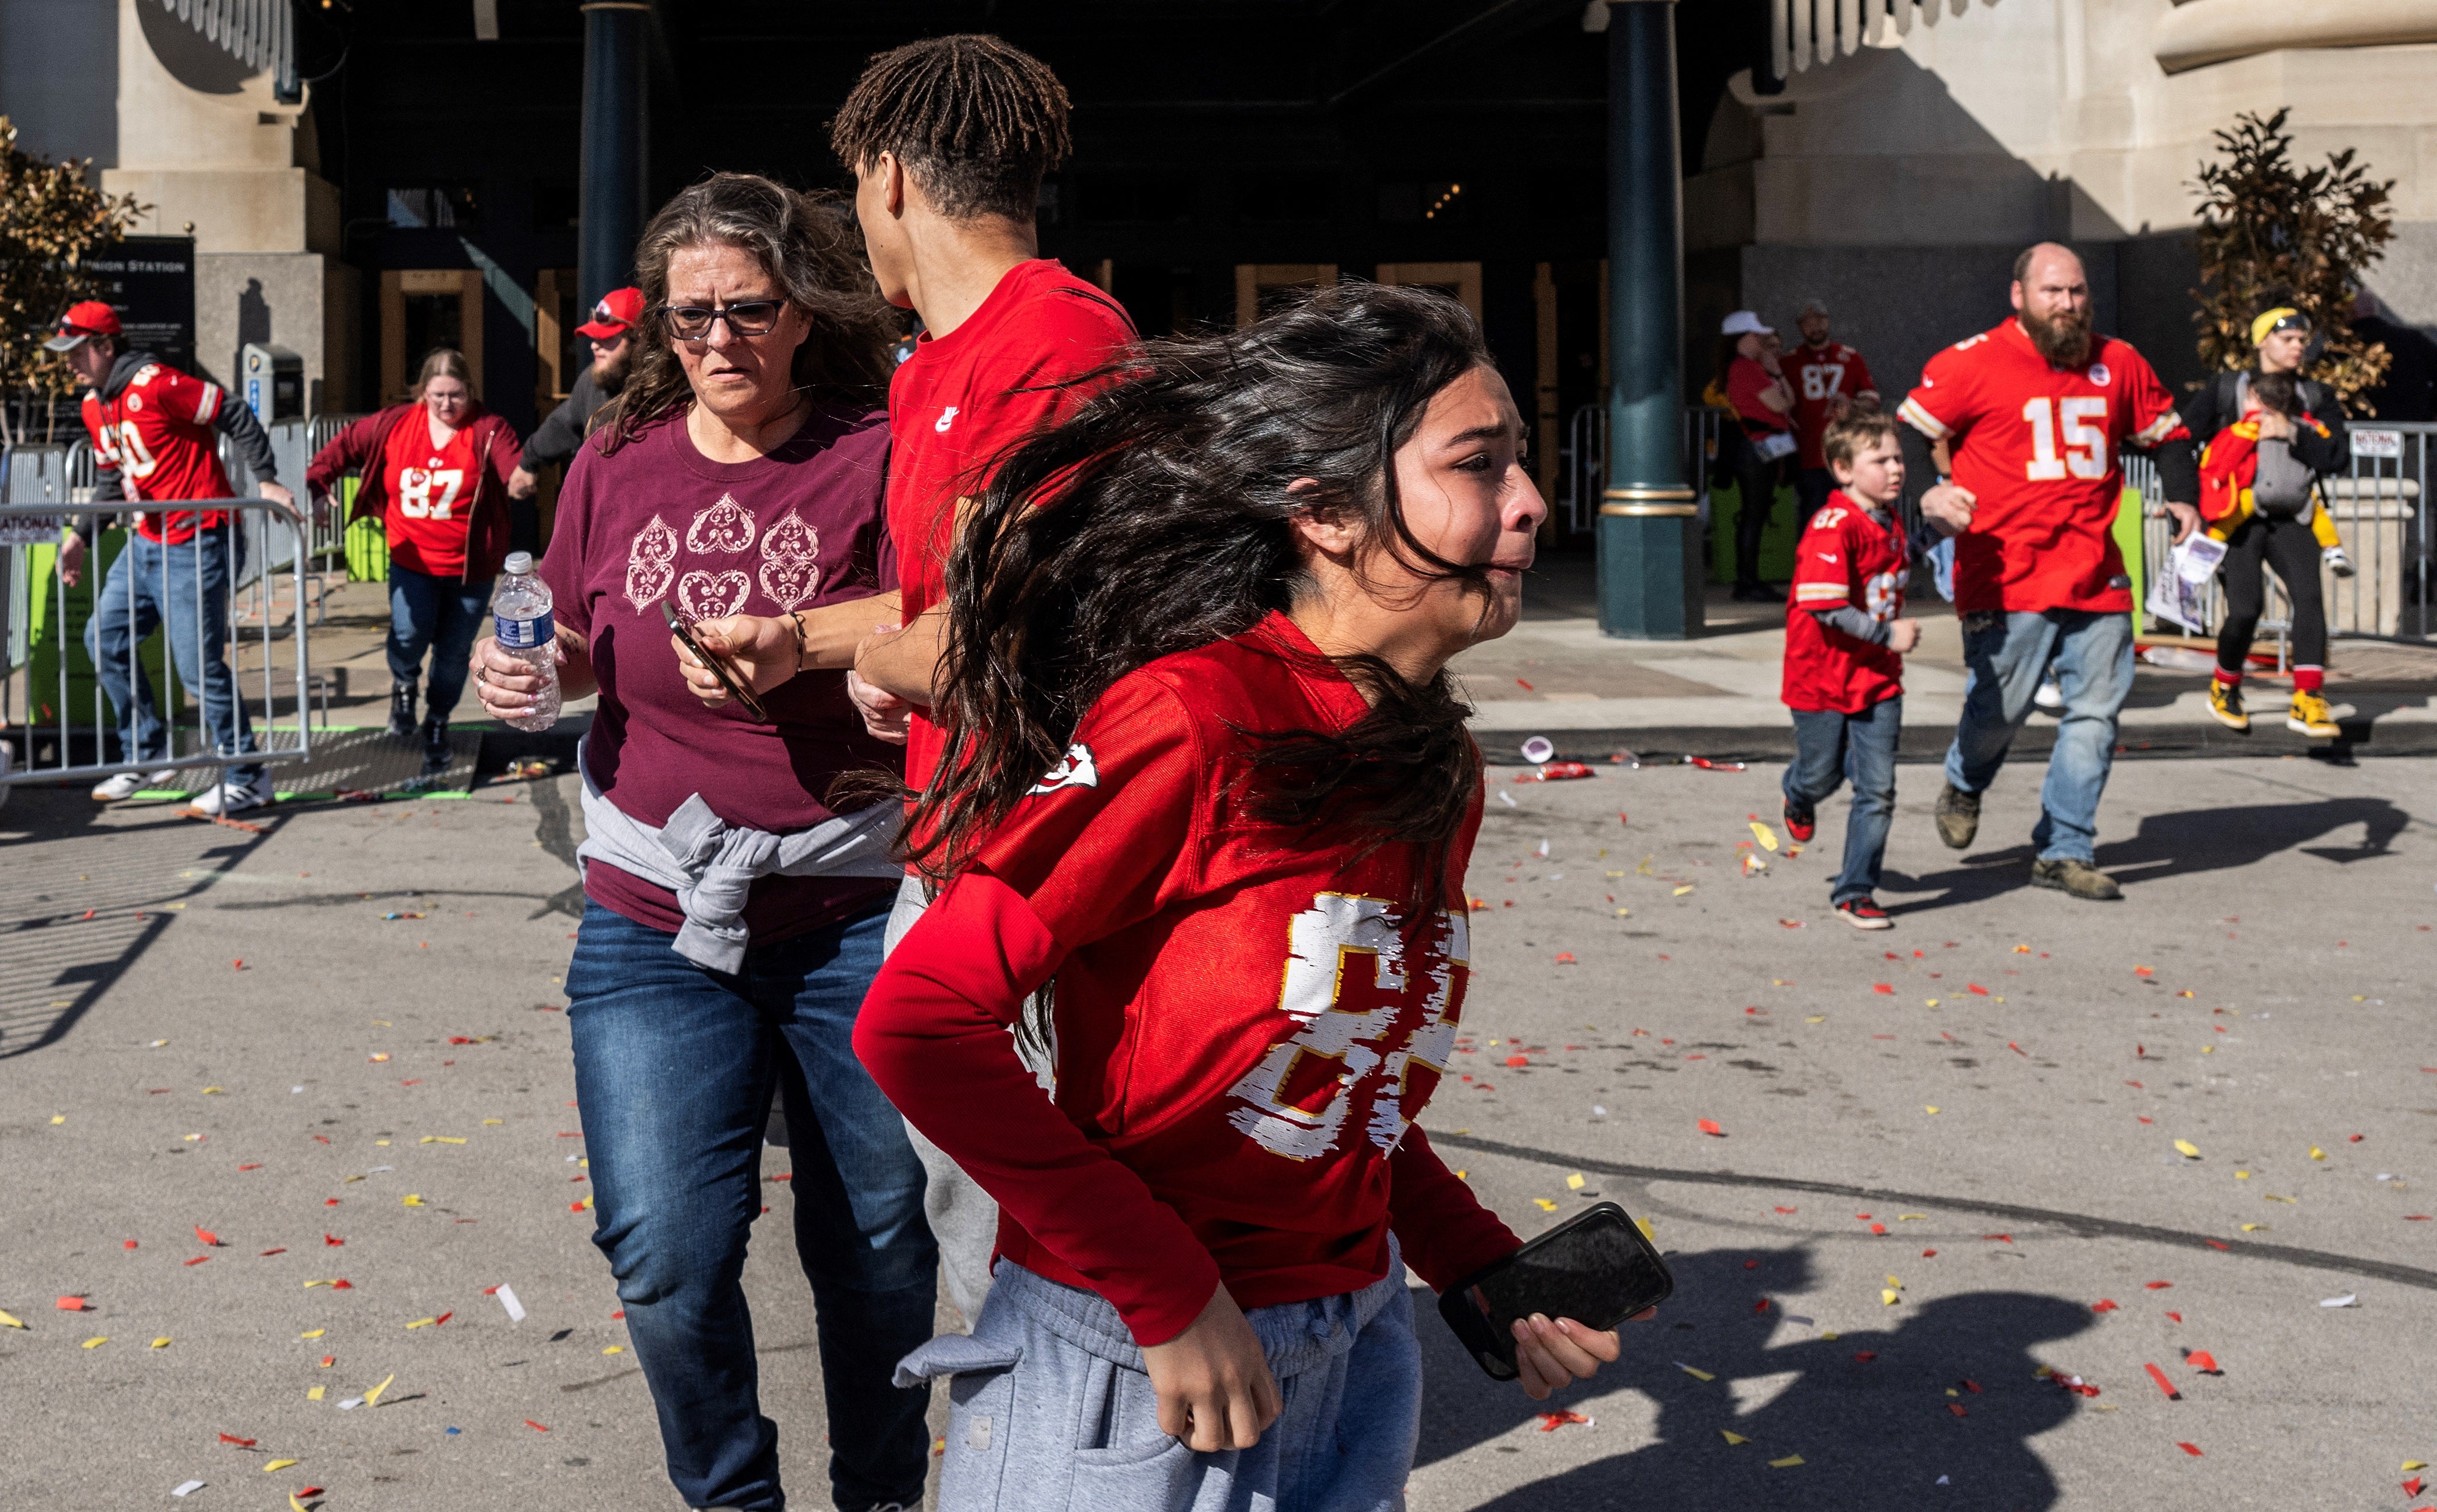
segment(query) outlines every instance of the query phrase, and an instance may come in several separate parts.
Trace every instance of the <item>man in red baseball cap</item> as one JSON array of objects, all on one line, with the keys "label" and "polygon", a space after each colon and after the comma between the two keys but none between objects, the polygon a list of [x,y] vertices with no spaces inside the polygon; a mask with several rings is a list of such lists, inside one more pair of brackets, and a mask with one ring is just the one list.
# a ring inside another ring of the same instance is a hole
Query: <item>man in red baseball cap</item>
[{"label": "man in red baseball cap", "polygon": [[[521,461],[508,481],[512,500],[532,501],[537,489],[537,468],[570,460],[581,447],[592,413],[623,388],[630,351],[629,331],[643,316],[643,294],[638,287],[612,290],[594,306],[591,319],[575,330],[589,339],[594,360],[576,379],[568,397],[543,422],[526,443]],[[511,525],[511,547],[538,553],[538,519],[530,506],[516,513]]]},{"label": "man in red baseball cap", "polygon": [[[167,782],[175,772],[142,768],[168,756],[168,736],[150,684],[138,667],[135,647],[159,626],[182,684],[202,693],[202,721],[219,755],[236,759],[192,806],[211,816],[269,803],[272,788],[261,765],[244,760],[258,749],[226,655],[227,599],[243,561],[246,538],[229,511],[153,507],[135,514],[128,545],[112,565],[86,629],[86,647],[120,723],[120,757],[129,765],[92,789],[96,800],[114,801]],[[109,304],[87,300],[70,307],[44,348],[61,354],[88,388],[80,409],[96,457],[95,504],[203,501],[235,496],[219,456],[219,439],[226,436],[252,472],[259,497],[292,505],[292,494],[278,483],[271,442],[254,412],[211,382],[169,367],[149,352],[126,350],[120,321]],[[61,576],[73,585],[87,552],[83,531],[71,527],[61,553]]]}]

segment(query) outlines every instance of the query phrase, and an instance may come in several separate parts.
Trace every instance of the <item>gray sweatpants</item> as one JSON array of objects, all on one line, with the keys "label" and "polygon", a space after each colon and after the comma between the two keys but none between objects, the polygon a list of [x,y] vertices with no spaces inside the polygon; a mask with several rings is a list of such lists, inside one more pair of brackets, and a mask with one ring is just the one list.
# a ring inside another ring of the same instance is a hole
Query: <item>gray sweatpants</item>
[{"label": "gray sweatpants", "polygon": [[[927,1175],[923,1209],[938,1247],[950,1298],[970,1325],[980,1316],[991,1288],[991,1260],[995,1245],[999,1212],[993,1200],[944,1152],[908,1122],[905,1129]],[[928,906],[921,878],[908,873],[902,885],[885,933],[884,953],[891,954]]]},{"label": "gray sweatpants", "polygon": [[1093,1292],[1066,1287],[1004,1260],[973,1334],[938,1337],[898,1364],[900,1387],[940,1376],[954,1377],[938,1512],[1400,1512],[1417,1444],[1422,1368],[1401,1257],[1392,1256],[1388,1275],[1359,1292],[1248,1312],[1280,1388],[1284,1411],[1253,1450],[1197,1452],[1158,1428],[1156,1397],[1136,1346],[1113,1307]]}]

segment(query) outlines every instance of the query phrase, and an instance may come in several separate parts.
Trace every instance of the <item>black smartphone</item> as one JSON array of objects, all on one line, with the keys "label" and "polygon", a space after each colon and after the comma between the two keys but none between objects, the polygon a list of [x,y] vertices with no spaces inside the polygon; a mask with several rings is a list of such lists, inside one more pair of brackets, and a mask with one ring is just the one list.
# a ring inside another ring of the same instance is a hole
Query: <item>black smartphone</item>
[{"label": "black smartphone", "polygon": [[1462,1344],[1493,1380],[1507,1380],[1518,1378],[1512,1329],[1516,1321],[1535,1314],[1570,1319],[1596,1329],[1608,1329],[1669,1297],[1674,1281],[1663,1258],[1620,1205],[1603,1201],[1440,1294],[1439,1310]]},{"label": "black smartphone", "polygon": [[722,686],[748,715],[757,722],[768,722],[768,713],[751,690],[730,672],[724,659],[705,650],[692,634],[690,627],[665,597],[661,602],[665,620],[672,633],[705,665],[712,671]]}]

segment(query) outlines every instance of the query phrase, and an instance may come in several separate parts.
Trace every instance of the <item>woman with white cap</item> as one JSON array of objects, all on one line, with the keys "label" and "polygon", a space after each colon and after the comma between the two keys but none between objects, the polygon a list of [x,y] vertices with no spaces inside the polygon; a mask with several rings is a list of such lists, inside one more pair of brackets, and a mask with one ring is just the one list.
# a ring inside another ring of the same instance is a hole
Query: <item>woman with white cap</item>
[{"label": "woman with white cap", "polygon": [[1740,498],[1735,532],[1736,580],[1732,597],[1739,602],[1779,602],[1781,596],[1760,580],[1758,562],[1761,537],[1767,525],[1787,460],[1797,448],[1793,417],[1797,396],[1781,371],[1778,335],[1751,310],[1736,310],[1723,321],[1713,386],[1737,414],[1743,445],[1733,448],[1733,469]]}]

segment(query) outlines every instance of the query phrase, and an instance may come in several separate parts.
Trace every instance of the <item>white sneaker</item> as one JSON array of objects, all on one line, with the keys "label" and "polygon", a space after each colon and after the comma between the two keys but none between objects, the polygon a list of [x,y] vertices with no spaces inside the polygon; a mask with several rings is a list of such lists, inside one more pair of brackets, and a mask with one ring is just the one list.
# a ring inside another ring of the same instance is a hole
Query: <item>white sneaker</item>
[{"label": "white sneaker", "polygon": [[263,806],[272,801],[273,788],[267,772],[259,774],[249,783],[226,780],[194,798],[190,806],[197,812],[208,816],[221,816]]},{"label": "white sneaker", "polygon": [[2059,684],[2052,677],[2042,681],[2034,695],[2034,705],[2044,710],[2057,710],[2063,708],[2064,700]]},{"label": "white sneaker", "polygon": [[2344,548],[2340,545],[2323,549],[2323,561],[2335,576],[2341,578],[2349,578],[2355,575],[2356,570]]},{"label": "white sneaker", "polygon": [[137,792],[162,788],[179,775],[175,768],[144,773],[125,771],[110,777],[91,789],[91,797],[95,801],[111,802],[126,800]]}]

